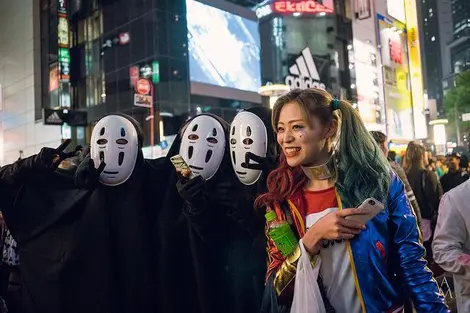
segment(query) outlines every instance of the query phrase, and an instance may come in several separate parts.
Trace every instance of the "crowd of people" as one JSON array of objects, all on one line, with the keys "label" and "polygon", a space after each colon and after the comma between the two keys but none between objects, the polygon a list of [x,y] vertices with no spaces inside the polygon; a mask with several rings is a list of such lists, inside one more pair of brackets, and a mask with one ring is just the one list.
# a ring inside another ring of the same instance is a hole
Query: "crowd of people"
[{"label": "crowd of people", "polygon": [[[37,154],[0,168],[0,204],[10,237],[17,245],[18,263],[10,267],[10,284],[20,285],[14,294],[8,287],[1,294],[12,312],[50,313],[193,312],[197,313],[362,312],[450,312],[436,279],[446,271],[456,275],[465,275],[470,259],[467,253],[465,214],[458,222],[453,207],[462,200],[468,176],[462,155],[453,154],[444,160],[432,158],[421,144],[410,142],[403,158],[397,159],[389,150],[385,133],[367,131],[358,113],[348,102],[334,98],[326,90],[312,89],[295,89],[280,97],[272,108],[256,107],[239,112],[231,124],[212,114],[201,113],[184,122],[167,156],[153,160],[143,158],[143,135],[138,123],[130,116],[119,114],[106,115],[93,128],[89,150],[78,147],[66,152],[69,140],[57,148],[44,148]],[[449,237],[463,244],[460,254],[449,252]],[[456,294],[462,299],[470,285],[456,284]],[[464,301],[459,305],[459,312],[470,312],[470,306]],[[455,232],[448,232],[446,227],[454,227]]]}]

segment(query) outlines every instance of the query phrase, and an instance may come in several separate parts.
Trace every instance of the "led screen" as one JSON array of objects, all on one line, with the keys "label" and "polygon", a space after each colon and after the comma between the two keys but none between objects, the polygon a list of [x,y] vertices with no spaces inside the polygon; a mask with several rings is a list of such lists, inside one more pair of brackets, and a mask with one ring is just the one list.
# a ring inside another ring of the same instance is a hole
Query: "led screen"
[{"label": "led screen", "polygon": [[186,0],[189,49],[189,61],[191,81],[257,92],[261,85],[260,62],[260,40],[257,22],[253,21],[204,4],[194,0]]}]

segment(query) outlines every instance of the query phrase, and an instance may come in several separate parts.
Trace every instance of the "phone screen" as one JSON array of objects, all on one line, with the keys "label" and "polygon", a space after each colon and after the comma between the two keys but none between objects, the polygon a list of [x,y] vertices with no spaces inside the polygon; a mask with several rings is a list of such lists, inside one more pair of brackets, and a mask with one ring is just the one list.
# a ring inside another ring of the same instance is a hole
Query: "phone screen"
[{"label": "phone screen", "polygon": [[184,175],[185,173],[189,173],[189,176],[187,176],[192,178],[194,175],[189,167],[182,157],[180,155],[176,155],[172,157],[171,156],[170,160],[174,166],[177,171]]}]

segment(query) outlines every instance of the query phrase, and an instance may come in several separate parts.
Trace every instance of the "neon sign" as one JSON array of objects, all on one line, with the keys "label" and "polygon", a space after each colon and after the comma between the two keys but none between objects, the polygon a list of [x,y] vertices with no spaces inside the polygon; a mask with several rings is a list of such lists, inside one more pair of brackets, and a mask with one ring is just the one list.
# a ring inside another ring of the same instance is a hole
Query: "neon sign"
[{"label": "neon sign", "polygon": [[70,56],[69,49],[65,48],[60,48],[58,49],[60,78],[62,82],[68,82],[70,78]]},{"label": "neon sign", "polygon": [[335,12],[332,9],[324,6],[316,2],[311,0],[295,1],[290,1],[281,0],[272,2],[272,12],[280,14],[292,14],[296,13],[317,14],[321,13],[325,14],[331,14]]}]

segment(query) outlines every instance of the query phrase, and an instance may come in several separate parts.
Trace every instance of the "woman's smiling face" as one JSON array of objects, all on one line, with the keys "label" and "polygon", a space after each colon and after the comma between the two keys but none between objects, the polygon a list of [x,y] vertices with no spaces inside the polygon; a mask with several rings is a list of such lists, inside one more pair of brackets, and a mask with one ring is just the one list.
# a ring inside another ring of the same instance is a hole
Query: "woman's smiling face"
[{"label": "woman's smiling face", "polygon": [[306,166],[319,165],[325,162],[329,155],[328,138],[334,135],[337,126],[331,125],[323,125],[318,117],[311,115],[306,117],[304,111],[297,102],[291,102],[284,105],[281,109],[277,123],[277,140],[285,155],[289,166],[293,167],[301,165]]}]

